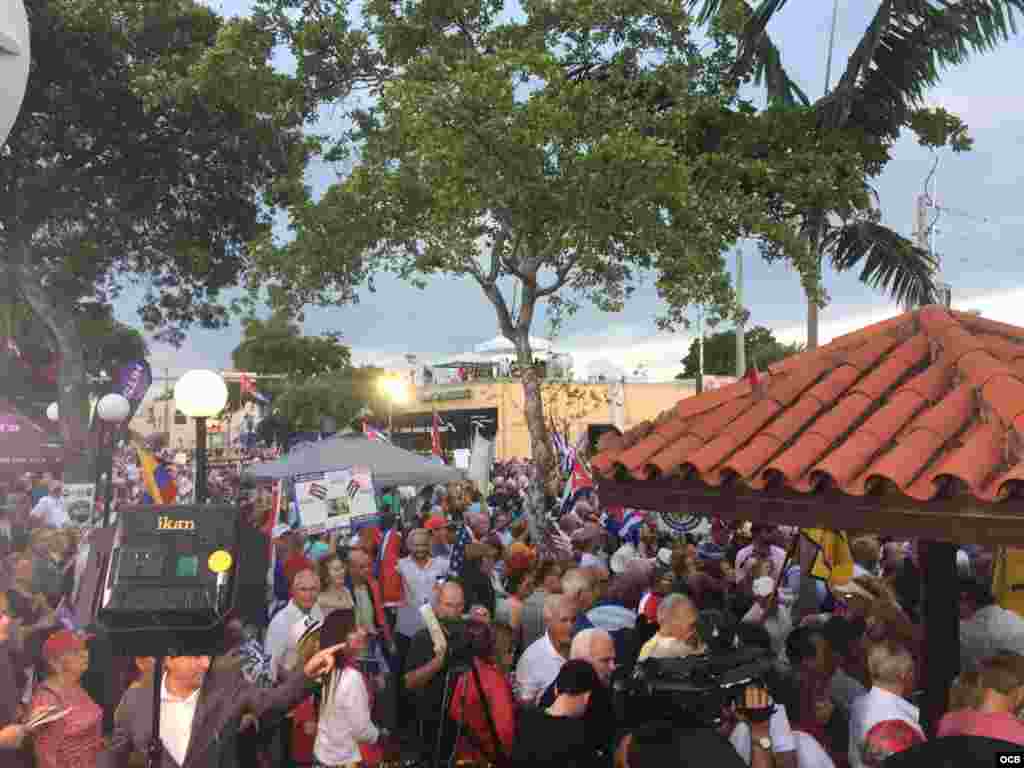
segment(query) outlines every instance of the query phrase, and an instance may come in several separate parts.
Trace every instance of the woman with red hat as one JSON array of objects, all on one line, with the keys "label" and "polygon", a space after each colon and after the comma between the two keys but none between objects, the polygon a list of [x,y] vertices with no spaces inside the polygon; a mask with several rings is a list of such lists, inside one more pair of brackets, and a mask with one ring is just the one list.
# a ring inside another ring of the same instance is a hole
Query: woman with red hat
[{"label": "woman with red hat", "polygon": [[31,703],[32,712],[53,707],[55,712],[67,712],[64,716],[36,731],[33,740],[37,768],[95,768],[99,754],[102,750],[102,711],[80,685],[81,678],[88,668],[89,660],[86,637],[68,630],[59,630],[51,635],[43,645],[42,654],[49,672],[44,682],[36,691]]}]

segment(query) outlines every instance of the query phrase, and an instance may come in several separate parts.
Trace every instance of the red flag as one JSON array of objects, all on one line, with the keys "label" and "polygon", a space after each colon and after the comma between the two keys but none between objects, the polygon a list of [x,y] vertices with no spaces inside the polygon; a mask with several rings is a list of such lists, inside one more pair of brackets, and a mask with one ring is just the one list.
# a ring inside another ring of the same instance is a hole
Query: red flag
[{"label": "red flag", "polygon": [[443,456],[441,444],[440,429],[440,420],[436,409],[433,414],[433,421],[431,437],[431,445],[432,455],[439,457]]},{"label": "red flag", "polygon": [[752,388],[758,387],[762,382],[762,377],[757,369],[756,365],[749,366],[745,377]]}]

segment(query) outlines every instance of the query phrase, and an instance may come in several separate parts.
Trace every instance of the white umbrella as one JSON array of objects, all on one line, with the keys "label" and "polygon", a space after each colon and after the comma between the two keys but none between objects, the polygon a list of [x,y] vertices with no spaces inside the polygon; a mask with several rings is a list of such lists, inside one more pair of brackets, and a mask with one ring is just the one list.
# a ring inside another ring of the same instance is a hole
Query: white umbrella
[{"label": "white umbrella", "polygon": [[[516,354],[516,349],[512,342],[503,336],[500,335],[488,341],[474,347],[474,351],[481,354],[496,355],[512,355]],[[547,352],[551,350],[552,344],[549,340],[537,337],[529,337],[530,348],[534,352]]]}]

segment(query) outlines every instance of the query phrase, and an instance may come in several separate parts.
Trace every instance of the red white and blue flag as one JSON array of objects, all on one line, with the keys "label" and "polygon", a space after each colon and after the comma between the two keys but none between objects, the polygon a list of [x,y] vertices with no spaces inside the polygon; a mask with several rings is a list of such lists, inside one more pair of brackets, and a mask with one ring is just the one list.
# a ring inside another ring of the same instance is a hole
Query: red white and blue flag
[{"label": "red white and blue flag", "polygon": [[573,459],[572,470],[565,487],[562,498],[561,509],[562,514],[566,514],[572,511],[579,499],[594,492],[594,484],[590,472],[578,457]]},{"label": "red white and blue flag", "polygon": [[363,421],[363,431],[368,439],[389,442],[388,434],[370,425],[367,421]]}]

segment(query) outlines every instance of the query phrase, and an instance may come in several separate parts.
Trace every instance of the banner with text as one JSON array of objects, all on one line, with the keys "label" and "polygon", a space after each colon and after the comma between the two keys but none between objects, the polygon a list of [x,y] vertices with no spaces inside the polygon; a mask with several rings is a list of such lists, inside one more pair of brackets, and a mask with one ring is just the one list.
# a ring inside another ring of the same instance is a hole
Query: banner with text
[{"label": "banner with text", "polygon": [[355,530],[376,521],[377,511],[372,477],[368,467],[351,467],[337,470],[294,476],[295,493],[299,514],[299,527],[308,535],[339,529]]}]

